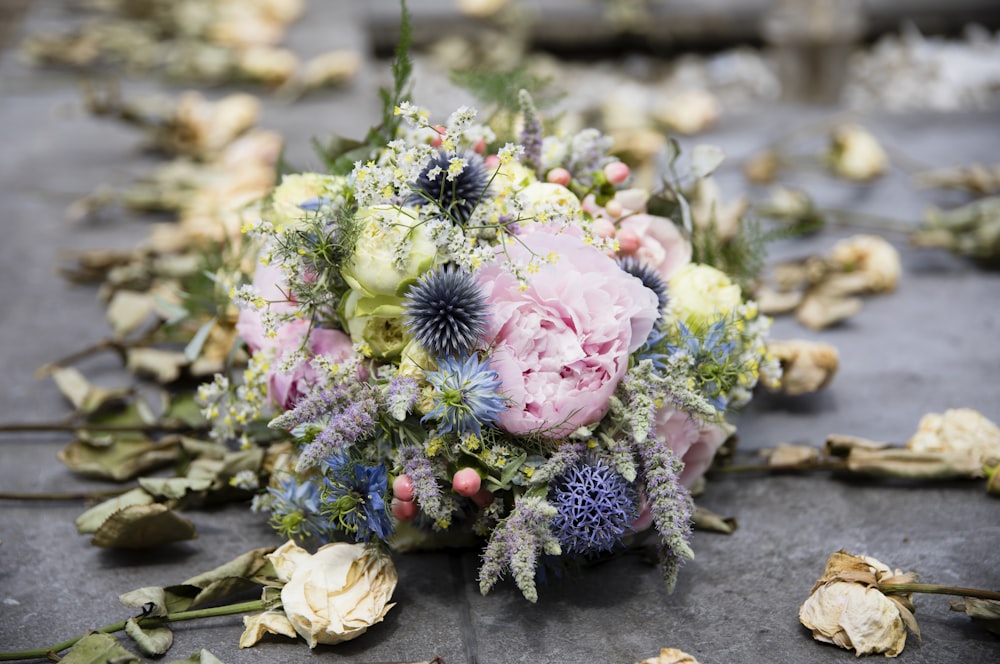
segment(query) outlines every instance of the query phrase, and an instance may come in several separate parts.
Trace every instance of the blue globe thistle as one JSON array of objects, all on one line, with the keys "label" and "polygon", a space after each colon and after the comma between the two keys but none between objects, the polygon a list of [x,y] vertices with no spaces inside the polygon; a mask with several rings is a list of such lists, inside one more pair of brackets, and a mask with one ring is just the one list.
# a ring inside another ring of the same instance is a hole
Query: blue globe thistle
[{"label": "blue globe thistle", "polygon": [[439,206],[443,215],[461,224],[467,223],[478,203],[488,194],[487,190],[490,178],[481,157],[473,152],[467,152],[460,155],[440,151],[433,156],[412,185],[413,192],[406,203],[415,207],[432,201]]},{"label": "blue globe thistle", "polygon": [[618,263],[621,269],[642,281],[643,285],[654,292],[657,296],[661,311],[665,308],[668,302],[667,286],[663,278],[654,268],[632,256],[618,257]]},{"label": "blue globe thistle", "polygon": [[575,465],[557,479],[549,495],[550,502],[557,508],[558,512],[552,523],[553,529],[565,553],[588,556],[611,551],[630,530],[631,525],[637,517],[637,494],[631,485],[602,459],[589,459]]},{"label": "blue globe thistle", "polygon": [[353,533],[356,541],[369,542],[373,536],[385,541],[394,530],[385,501],[388,485],[388,474],[385,465],[369,466],[354,461],[342,453],[328,458],[323,465],[326,473],[322,511],[333,523],[346,532]]},{"label": "blue globe thistle", "polygon": [[455,432],[461,435],[470,434],[481,436],[481,425],[495,425],[499,414],[506,408],[503,397],[498,393],[501,383],[497,372],[490,369],[488,360],[481,361],[475,356],[461,358],[450,357],[438,359],[438,370],[425,373],[426,380],[434,389],[432,396],[434,407],[420,421],[437,420],[439,434]]},{"label": "blue globe thistle", "polygon": [[468,354],[484,332],[487,313],[487,301],[477,282],[470,273],[451,266],[445,266],[424,274],[419,281],[410,288],[404,302],[407,327],[421,346],[435,357],[448,357]]},{"label": "blue globe thistle", "polygon": [[267,489],[270,499],[269,508],[271,512],[269,523],[281,536],[301,542],[306,539],[313,538],[324,543],[329,542],[333,535],[333,530],[329,522],[321,516],[321,500],[319,487],[316,482],[308,479],[300,480],[293,477],[288,477],[281,480],[278,487],[271,487]]}]

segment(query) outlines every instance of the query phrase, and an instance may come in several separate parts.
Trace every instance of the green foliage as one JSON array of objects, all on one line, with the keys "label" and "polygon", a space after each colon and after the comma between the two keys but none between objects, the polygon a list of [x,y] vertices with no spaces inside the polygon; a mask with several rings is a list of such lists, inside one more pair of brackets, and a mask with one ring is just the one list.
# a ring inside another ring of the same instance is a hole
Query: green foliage
[{"label": "green foliage", "polygon": [[515,140],[514,133],[515,122],[520,110],[518,91],[525,90],[539,107],[549,106],[556,101],[558,97],[544,92],[550,79],[532,74],[526,65],[521,65],[512,69],[504,70],[481,67],[452,71],[450,78],[452,83],[466,90],[476,98],[481,111],[485,113],[487,122],[497,135],[499,143]]},{"label": "green foliage", "polygon": [[692,248],[692,258],[694,262],[710,265],[728,274],[741,288],[746,295],[766,264],[767,243],[788,233],[781,230],[763,231],[757,221],[745,220],[740,226],[737,234],[730,238],[725,238],[720,235],[714,221],[706,226],[694,226],[691,238]]},{"label": "green foliage", "polygon": [[381,88],[379,93],[382,104],[381,120],[378,124],[371,127],[362,141],[335,136],[329,139],[326,145],[317,140],[312,141],[314,149],[331,174],[348,174],[352,169],[355,161],[364,161],[371,158],[390,141],[395,138],[401,118],[395,114],[395,108],[410,95],[410,80],[413,68],[410,52],[412,47],[413,34],[410,14],[405,0],[400,0],[401,10],[400,35],[392,65],[393,83],[390,88]]}]

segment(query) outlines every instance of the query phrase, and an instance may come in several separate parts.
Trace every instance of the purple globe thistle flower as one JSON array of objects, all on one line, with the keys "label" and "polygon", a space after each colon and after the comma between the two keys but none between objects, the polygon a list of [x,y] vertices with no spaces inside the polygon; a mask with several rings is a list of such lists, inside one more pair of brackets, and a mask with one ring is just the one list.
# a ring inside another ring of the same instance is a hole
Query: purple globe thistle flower
[{"label": "purple globe thistle flower", "polygon": [[637,494],[628,482],[602,459],[589,459],[575,465],[558,478],[550,494],[550,502],[559,510],[552,523],[556,535],[564,552],[587,556],[611,551],[630,530],[630,526],[638,516],[637,503]]},{"label": "purple globe thistle flower", "polygon": [[496,371],[489,369],[489,362],[473,355],[465,358],[439,358],[437,371],[427,372],[426,380],[434,389],[433,396],[434,408],[423,417],[421,421],[435,420],[439,422],[438,432],[442,434],[452,432],[463,434],[471,433],[480,437],[482,425],[495,425],[499,415],[506,407],[503,397],[497,392],[502,384]]},{"label": "purple globe thistle flower", "polygon": [[284,537],[300,541],[310,538],[314,538],[323,543],[329,542],[333,535],[333,530],[328,520],[321,516],[321,499],[319,486],[314,481],[307,479],[300,481],[293,477],[288,477],[280,481],[279,487],[270,487],[267,491],[271,498],[270,506],[271,516],[268,523]]},{"label": "purple globe thistle flower", "polygon": [[445,266],[424,274],[408,291],[404,304],[407,327],[422,347],[436,357],[446,357],[468,355],[485,330],[487,311],[487,301],[478,283],[469,272],[450,266]]},{"label": "purple globe thistle flower", "polygon": [[468,221],[479,202],[487,195],[490,177],[480,156],[473,152],[467,152],[460,155],[455,155],[442,151],[433,156],[412,185],[413,192],[406,201],[408,205],[417,206],[430,202],[436,203],[444,216],[464,225]]},{"label": "purple globe thistle flower", "polygon": [[344,454],[329,457],[323,464],[326,475],[322,511],[333,523],[346,532],[353,533],[356,541],[370,542],[372,535],[382,540],[387,539],[394,529],[384,499],[388,489],[388,474],[385,465],[369,466],[354,461]]}]

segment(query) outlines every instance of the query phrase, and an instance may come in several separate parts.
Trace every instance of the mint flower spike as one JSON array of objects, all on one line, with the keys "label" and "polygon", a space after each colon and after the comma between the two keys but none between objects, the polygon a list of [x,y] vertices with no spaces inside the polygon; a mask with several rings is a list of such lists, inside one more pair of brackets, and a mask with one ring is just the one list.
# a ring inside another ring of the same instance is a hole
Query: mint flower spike
[{"label": "mint flower spike", "polygon": [[498,393],[501,383],[497,372],[489,368],[489,360],[480,360],[475,355],[463,358],[438,358],[438,370],[426,373],[426,380],[435,389],[432,396],[434,408],[423,417],[421,421],[437,420],[439,434],[455,432],[461,435],[470,434],[481,436],[482,425],[493,425],[497,423],[499,414],[506,408],[503,397]]},{"label": "mint flower spike", "polygon": [[535,582],[535,574],[538,558],[541,554],[560,555],[561,549],[558,541],[551,531],[551,523],[557,512],[556,508],[540,497],[522,497],[517,502],[511,514],[495,528],[483,554],[483,562],[479,573],[480,590],[485,596],[506,571],[510,570],[516,584],[528,601],[537,602],[538,597]]},{"label": "mint flower spike", "polygon": [[448,357],[469,354],[484,332],[487,318],[488,305],[479,284],[470,273],[453,266],[443,266],[425,274],[408,291],[404,304],[407,326],[421,347],[436,357]]}]

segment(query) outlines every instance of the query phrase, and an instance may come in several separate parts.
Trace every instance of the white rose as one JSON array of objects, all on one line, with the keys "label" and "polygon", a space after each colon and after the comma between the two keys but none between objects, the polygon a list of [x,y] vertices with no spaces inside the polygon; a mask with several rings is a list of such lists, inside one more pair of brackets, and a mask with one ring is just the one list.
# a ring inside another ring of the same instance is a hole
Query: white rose
[{"label": "white rose", "polygon": [[530,229],[533,220],[539,224],[566,227],[576,227],[581,224],[583,217],[583,211],[580,201],[572,191],[559,184],[544,182],[533,182],[519,192],[517,196],[523,208],[522,216],[527,219],[521,222],[522,229]]},{"label": "white rose", "polygon": [[351,288],[368,297],[388,295],[401,297],[418,277],[433,266],[436,256],[436,246],[429,236],[426,225],[419,223],[415,210],[387,205],[379,205],[359,210],[354,221],[361,225],[361,232],[356,242],[353,257],[342,269],[342,275]]},{"label": "white rose", "polygon": [[269,556],[279,580],[286,582],[281,591],[281,599],[284,613],[296,632],[313,648],[318,644],[335,644],[358,637],[370,626],[381,621],[394,604],[389,603],[397,582],[397,574],[390,557],[362,544],[334,543],[323,546],[313,555],[289,541]]},{"label": "white rose", "polygon": [[320,196],[335,194],[346,185],[346,179],[341,176],[335,176],[319,173],[307,172],[283,175],[280,183],[274,190],[271,200],[271,209],[267,219],[277,226],[293,226],[299,223],[307,213],[299,206],[304,202]]}]

